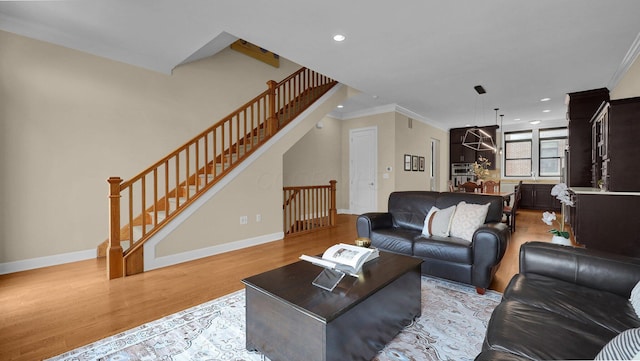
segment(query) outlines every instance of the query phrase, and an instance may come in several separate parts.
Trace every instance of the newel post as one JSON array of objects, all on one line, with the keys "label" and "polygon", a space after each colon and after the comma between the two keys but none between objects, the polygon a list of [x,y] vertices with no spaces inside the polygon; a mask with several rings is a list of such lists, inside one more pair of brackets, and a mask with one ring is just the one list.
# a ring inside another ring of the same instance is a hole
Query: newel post
[{"label": "newel post", "polygon": [[108,279],[111,279],[123,277],[124,273],[123,265],[124,263],[123,251],[120,242],[120,186],[123,180],[118,177],[110,177],[107,181],[110,187],[109,200],[109,242],[107,250],[107,273]]},{"label": "newel post", "polygon": [[268,90],[268,94],[269,114],[267,120],[267,132],[268,136],[272,136],[277,132],[278,128],[278,122],[276,106],[276,94],[277,82],[271,80],[267,82]]},{"label": "newel post", "polygon": [[337,216],[336,201],[336,185],[337,181],[335,180],[330,180],[331,195],[330,196],[330,207],[329,211],[330,217],[330,225],[335,227],[336,223]]}]

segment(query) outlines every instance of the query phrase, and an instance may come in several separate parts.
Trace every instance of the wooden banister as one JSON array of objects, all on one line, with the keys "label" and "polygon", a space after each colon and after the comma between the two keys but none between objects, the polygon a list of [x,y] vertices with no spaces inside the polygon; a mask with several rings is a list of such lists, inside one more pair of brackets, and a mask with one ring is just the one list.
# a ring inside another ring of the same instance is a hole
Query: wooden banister
[{"label": "wooden banister", "polygon": [[110,279],[141,272],[143,268],[142,248],[144,243],[202,194],[210,188],[293,119],[335,85],[336,81],[305,68],[301,68],[280,82],[271,81],[267,82],[268,89],[132,178],[124,182],[118,177],[109,178],[110,190],[109,237],[107,241],[108,275]]},{"label": "wooden banister", "polygon": [[283,226],[285,237],[302,234],[324,228],[335,226],[337,214],[336,205],[336,180],[331,180],[329,185],[295,186],[283,187]]},{"label": "wooden banister", "polygon": [[120,191],[122,179],[118,177],[112,177],[108,179],[110,189],[109,198],[109,212],[111,220],[109,230],[109,240],[107,251],[107,270],[109,279],[117,278],[123,276],[123,253],[120,241]]}]

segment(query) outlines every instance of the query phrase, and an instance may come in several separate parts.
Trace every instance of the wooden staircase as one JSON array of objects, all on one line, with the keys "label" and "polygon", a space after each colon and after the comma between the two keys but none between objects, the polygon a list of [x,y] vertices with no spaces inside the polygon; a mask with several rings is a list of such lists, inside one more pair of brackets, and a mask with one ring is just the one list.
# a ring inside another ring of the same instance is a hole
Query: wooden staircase
[{"label": "wooden staircase", "polygon": [[267,81],[268,89],[188,142],[131,179],[124,182],[120,177],[109,177],[110,192],[109,211],[109,238],[98,247],[98,256],[107,256],[107,272],[110,279],[144,272],[143,255],[143,244],[262,145],[334,86],[337,82],[305,67],[280,82]]}]

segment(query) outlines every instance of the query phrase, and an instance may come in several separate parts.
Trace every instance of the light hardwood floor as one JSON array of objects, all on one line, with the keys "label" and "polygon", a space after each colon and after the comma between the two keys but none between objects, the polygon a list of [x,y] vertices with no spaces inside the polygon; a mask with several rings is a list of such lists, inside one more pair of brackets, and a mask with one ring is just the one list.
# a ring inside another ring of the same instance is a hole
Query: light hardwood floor
[{"label": "light hardwood floor", "polygon": [[[297,261],[300,254],[319,254],[331,245],[341,242],[351,242],[356,238],[355,221],[357,216],[339,215],[337,227],[327,230],[210,257],[125,278],[106,281],[105,259],[96,259],[0,276],[0,360],[41,360],[204,302],[243,288],[240,279]],[[491,288],[501,292],[518,269],[518,251],[521,244],[528,241],[550,239],[549,228],[540,221],[542,212],[522,210],[518,214],[517,227]]]}]

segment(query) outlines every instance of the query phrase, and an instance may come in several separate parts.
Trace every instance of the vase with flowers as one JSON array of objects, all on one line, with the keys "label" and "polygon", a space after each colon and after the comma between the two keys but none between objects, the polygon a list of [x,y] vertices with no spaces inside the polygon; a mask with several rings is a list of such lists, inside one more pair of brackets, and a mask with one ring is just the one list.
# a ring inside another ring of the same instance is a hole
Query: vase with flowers
[{"label": "vase with flowers", "polygon": [[480,156],[477,161],[472,164],[473,170],[474,175],[476,176],[476,180],[480,181],[488,178],[490,174],[488,167],[492,164],[491,163],[487,158]]},{"label": "vase with flowers", "polygon": [[565,206],[573,206],[574,204],[569,194],[567,186],[563,183],[559,183],[552,188],[551,195],[555,196],[561,203],[561,217],[558,221],[555,212],[544,212],[542,220],[546,225],[553,225],[554,222],[559,224],[559,229],[555,228],[548,231],[553,234],[552,243],[555,243],[567,245],[571,245],[570,236],[569,232],[565,230]]}]

